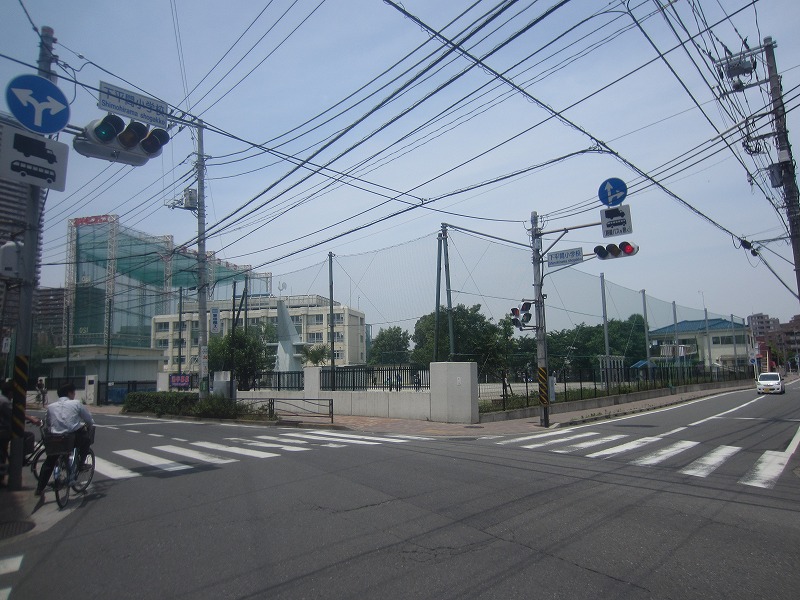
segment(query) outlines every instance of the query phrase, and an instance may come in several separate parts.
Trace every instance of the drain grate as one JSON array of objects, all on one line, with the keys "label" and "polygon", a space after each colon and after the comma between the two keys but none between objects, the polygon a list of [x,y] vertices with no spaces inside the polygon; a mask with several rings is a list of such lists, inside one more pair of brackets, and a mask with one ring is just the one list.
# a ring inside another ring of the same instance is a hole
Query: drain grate
[{"label": "drain grate", "polygon": [[0,523],[0,540],[9,538],[26,533],[34,528],[35,524],[29,521],[12,521]]}]

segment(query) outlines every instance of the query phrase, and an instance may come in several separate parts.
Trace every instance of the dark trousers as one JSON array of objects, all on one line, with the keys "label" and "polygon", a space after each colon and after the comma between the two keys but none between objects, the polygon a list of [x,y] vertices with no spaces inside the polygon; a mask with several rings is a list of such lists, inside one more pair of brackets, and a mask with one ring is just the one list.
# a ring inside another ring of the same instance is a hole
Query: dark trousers
[{"label": "dark trousers", "polygon": [[[42,465],[39,476],[37,488],[38,491],[43,491],[51,476],[59,455],[48,455]],[[84,427],[75,432],[75,444],[79,451],[79,459],[81,465],[84,461],[88,453],[91,445],[91,440],[88,433]]]}]

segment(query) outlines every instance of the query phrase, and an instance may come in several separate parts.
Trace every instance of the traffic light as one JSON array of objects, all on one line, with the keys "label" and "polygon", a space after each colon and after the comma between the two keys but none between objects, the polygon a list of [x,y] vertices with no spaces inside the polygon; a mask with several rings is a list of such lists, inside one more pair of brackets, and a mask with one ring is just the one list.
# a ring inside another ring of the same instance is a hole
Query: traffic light
[{"label": "traffic light", "polygon": [[150,159],[160,155],[163,147],[169,142],[170,136],[164,129],[156,128],[150,130],[146,124],[135,121],[131,121],[126,127],[122,118],[113,114],[108,114],[104,118],[93,121],[85,128],[81,134],[75,136],[73,140],[73,147],[79,153],[87,157],[98,158],[134,166],[142,166]]},{"label": "traffic light", "polygon": [[601,260],[602,260],[632,256],[638,253],[639,249],[638,245],[623,241],[619,245],[611,244],[605,246],[599,245],[594,248],[595,255]]},{"label": "traffic light", "polygon": [[511,323],[520,330],[524,330],[531,320],[532,316],[530,310],[533,302],[527,301],[523,301],[519,307],[513,307],[511,310]]}]

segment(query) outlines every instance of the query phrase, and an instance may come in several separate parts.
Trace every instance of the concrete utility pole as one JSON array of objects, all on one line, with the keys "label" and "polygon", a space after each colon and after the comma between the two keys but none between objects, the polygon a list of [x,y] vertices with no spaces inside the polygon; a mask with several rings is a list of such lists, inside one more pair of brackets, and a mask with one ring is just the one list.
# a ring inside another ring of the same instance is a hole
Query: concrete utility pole
[{"label": "concrete utility pole", "polygon": [[205,161],[203,139],[203,131],[204,127],[202,119],[197,121],[198,146],[197,174],[198,182],[198,287],[199,349],[199,397],[202,399],[207,397],[209,388],[208,377],[208,335],[207,312],[207,300],[208,292],[205,238]]},{"label": "concrete utility pole", "polygon": [[[14,365],[14,387],[12,411],[12,434],[9,467],[9,489],[20,490],[22,486],[22,469],[24,445],[25,411],[29,374],[29,367],[32,342],[32,310],[40,232],[40,222],[43,206],[41,188],[31,184],[25,215],[25,226],[23,241],[18,320],[16,331],[16,353]],[[41,40],[38,61],[38,75],[55,82],[56,77],[52,71],[52,63],[58,58],[53,54],[54,30],[50,27],[43,25],[40,36]]]},{"label": "concrete utility pole", "polygon": [[776,66],[774,49],[776,44],[771,37],[764,37],[764,52],[773,107],[773,119],[778,152],[778,163],[772,167],[779,175],[777,183],[782,184],[792,247],[798,293],[800,293],[800,204],[794,163],[786,125],[786,116],[782,93],[781,79]]},{"label": "concrete utility pole", "polygon": [[539,401],[541,408],[540,424],[545,427],[549,427],[549,411],[548,368],[544,305],[542,263],[542,251],[541,230],[538,223],[538,215],[535,211],[531,213],[531,242],[534,282],[534,307],[537,349],[537,367],[539,391]]}]

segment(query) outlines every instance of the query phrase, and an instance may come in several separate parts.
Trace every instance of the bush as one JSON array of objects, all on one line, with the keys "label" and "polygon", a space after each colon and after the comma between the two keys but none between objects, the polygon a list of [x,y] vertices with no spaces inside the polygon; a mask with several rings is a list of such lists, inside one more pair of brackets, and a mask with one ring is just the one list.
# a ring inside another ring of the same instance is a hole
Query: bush
[{"label": "bush", "polygon": [[182,392],[132,392],[127,395],[122,407],[122,413],[153,413],[159,416],[165,415],[188,416],[193,414],[199,398],[198,393]]},{"label": "bush", "polygon": [[218,395],[213,395],[201,400],[197,393],[181,392],[134,392],[127,395],[121,411],[127,413],[153,413],[159,416],[167,415],[184,416],[192,416],[206,418],[233,419],[241,417],[245,409],[242,405]]}]

